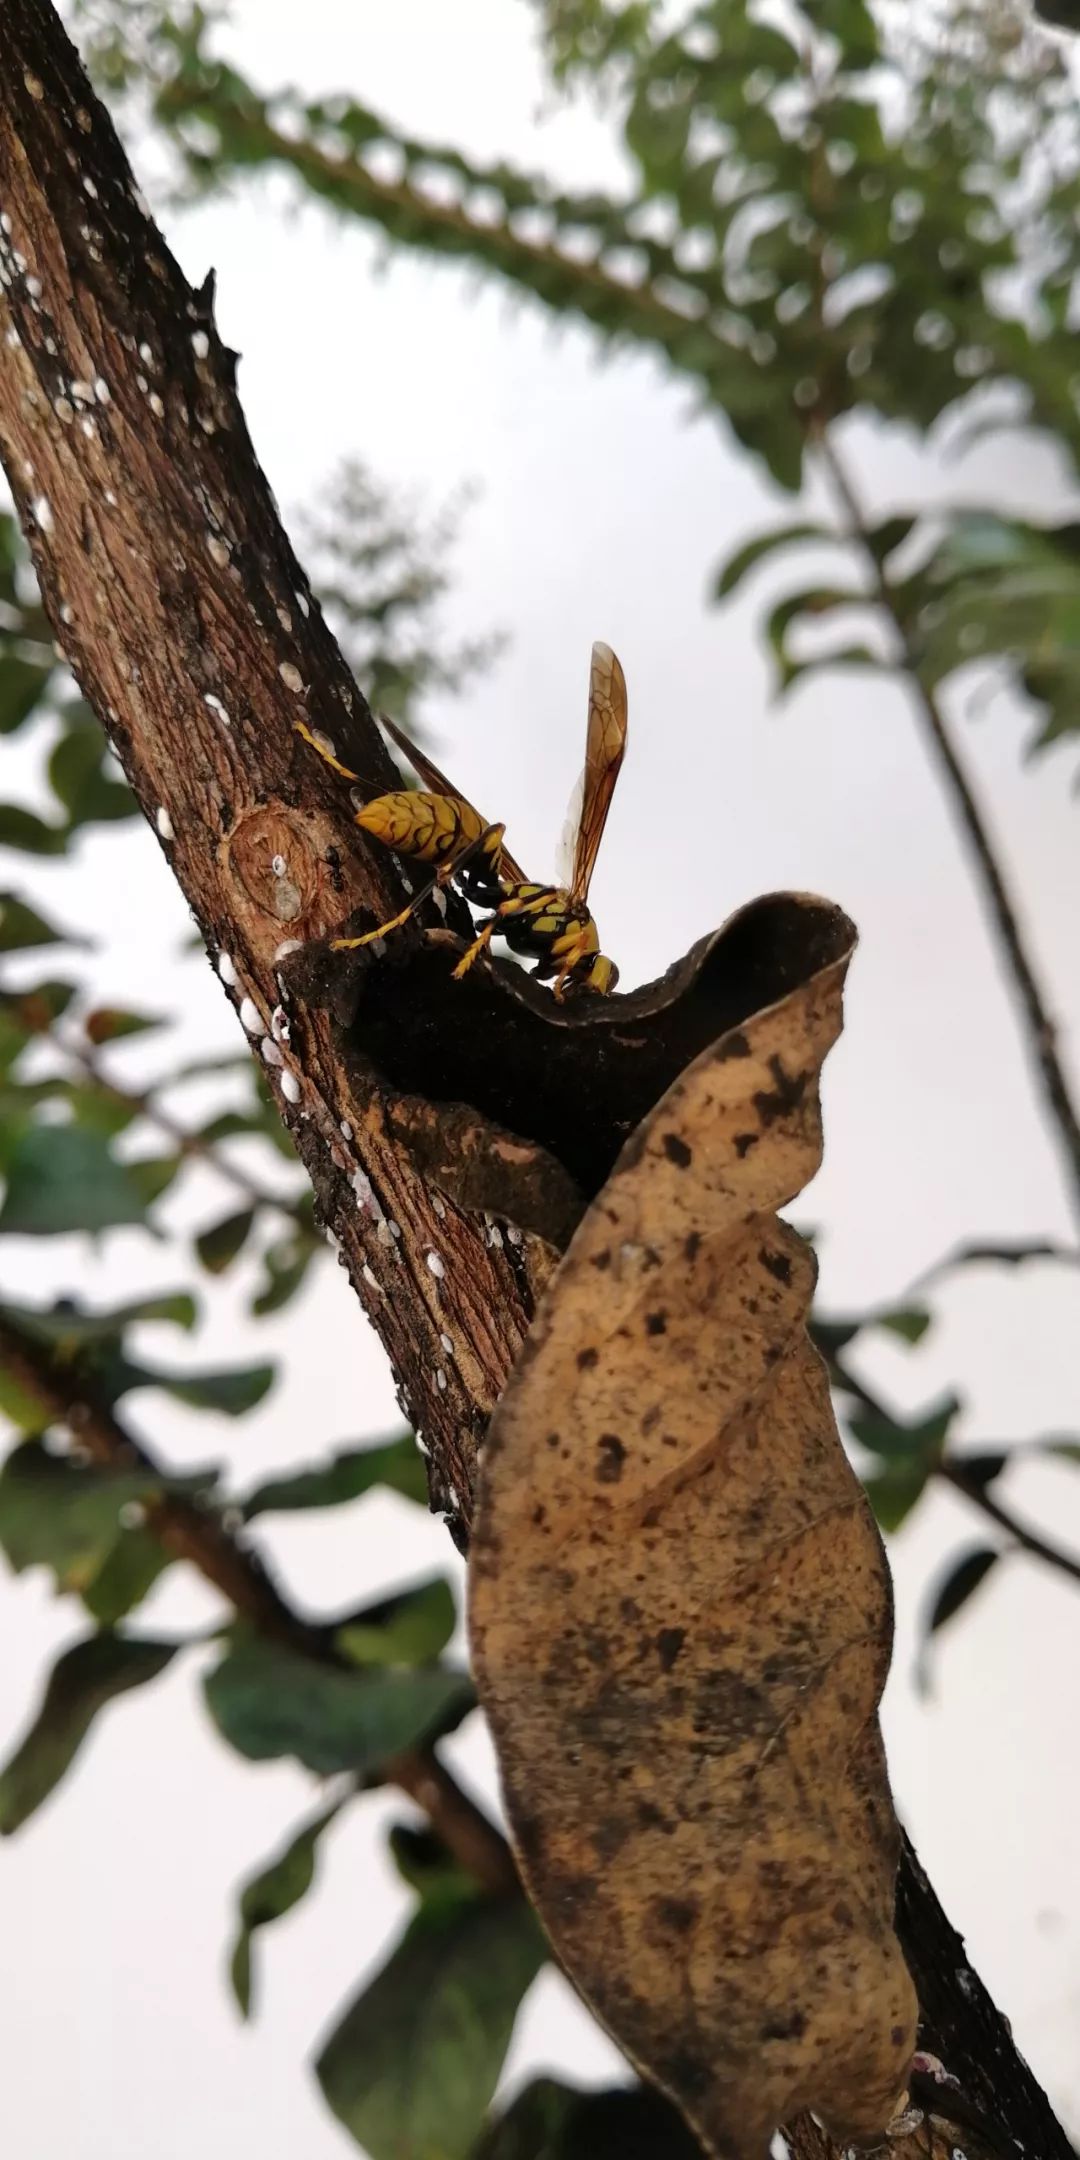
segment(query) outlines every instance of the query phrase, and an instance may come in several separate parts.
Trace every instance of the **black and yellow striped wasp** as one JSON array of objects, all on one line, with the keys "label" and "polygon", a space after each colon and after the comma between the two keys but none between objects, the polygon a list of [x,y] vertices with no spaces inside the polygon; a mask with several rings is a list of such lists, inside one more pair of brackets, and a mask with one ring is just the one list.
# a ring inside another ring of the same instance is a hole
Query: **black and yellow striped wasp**
[{"label": "black and yellow striped wasp", "polygon": [[[383,724],[426,785],[422,791],[394,791],[371,800],[356,813],[356,824],[401,857],[435,867],[434,875],[395,917],[361,936],[333,940],[334,950],[352,950],[382,939],[404,924],[427,897],[453,879],[468,902],[491,912],[453,973],[463,977],[496,933],[518,954],[535,960],[534,976],[551,982],[556,999],[577,988],[604,995],[615,989],[619,970],[600,950],[598,931],[587,904],[588,890],[627,741],[627,695],[623,669],[610,647],[598,642],[592,647],[585,764],[568,825],[570,868],[565,884],[539,884],[529,881],[504,845],[504,824],[489,824],[400,728],[385,717]],[[356,779],[303,722],[297,730],[347,781]]]}]

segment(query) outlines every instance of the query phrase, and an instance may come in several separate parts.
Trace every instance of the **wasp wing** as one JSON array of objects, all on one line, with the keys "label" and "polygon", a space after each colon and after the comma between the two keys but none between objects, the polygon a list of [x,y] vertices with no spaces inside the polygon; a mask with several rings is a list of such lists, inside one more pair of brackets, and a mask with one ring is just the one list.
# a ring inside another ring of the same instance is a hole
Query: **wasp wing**
[{"label": "wasp wing", "polygon": [[[388,715],[380,713],[378,717],[382,726],[431,792],[451,799],[462,804],[484,823],[487,822],[463,794]],[[528,882],[524,872],[503,845],[501,852],[501,866],[508,882],[524,884]]]},{"label": "wasp wing", "polygon": [[591,656],[586,757],[580,787],[580,809],[570,811],[576,824],[569,884],[572,899],[585,902],[625,750],[627,730],[627,693],[623,669],[610,646],[596,641]]}]

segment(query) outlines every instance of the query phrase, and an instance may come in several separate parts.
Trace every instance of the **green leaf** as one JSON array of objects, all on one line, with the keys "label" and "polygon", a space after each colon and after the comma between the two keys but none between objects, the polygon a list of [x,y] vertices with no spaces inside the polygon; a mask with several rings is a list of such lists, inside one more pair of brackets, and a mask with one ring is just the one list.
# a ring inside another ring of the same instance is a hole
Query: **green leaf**
[{"label": "green leaf", "polygon": [[196,1237],[195,1246],[201,1264],[211,1275],[220,1275],[228,1269],[244,1247],[255,1220],[255,1209],[251,1207],[226,1216]]},{"label": "green leaf", "polygon": [[982,1450],[954,1454],[951,1458],[952,1465],[962,1474],[965,1481],[970,1483],[980,1490],[995,1481],[1010,1461],[1010,1450]]},{"label": "green leaf", "polygon": [[881,1529],[887,1533],[896,1532],[921,1496],[929,1478],[929,1468],[927,1464],[913,1460],[888,1463],[884,1469],[864,1474],[863,1483]]},{"label": "green leaf", "polygon": [[751,571],[775,553],[797,544],[813,543],[832,545],[843,545],[843,535],[826,525],[811,521],[799,521],[786,524],[755,536],[735,550],[727,559],[717,576],[712,597],[719,602],[731,595]]},{"label": "green leaf", "polygon": [[77,1126],[35,1125],[18,1137],[7,1166],[7,1187],[0,1215],[0,1232],[38,1236],[63,1234],[75,1231],[93,1232],[145,1222],[146,1206],[131,1167],[116,1161],[103,1137]]},{"label": "green leaf", "polygon": [[149,1209],[170,1188],[183,1166],[185,1158],[181,1151],[166,1156],[142,1158],[127,1163],[126,1168],[145,1209]]},{"label": "green leaf", "polygon": [[321,1776],[339,1772],[376,1773],[387,1758],[454,1728],[475,1704],[468,1676],[445,1666],[397,1670],[339,1668],[263,1640],[238,1639],[204,1683],[208,1708],[223,1737],[247,1759],[260,1761],[292,1756]]},{"label": "green leaf", "polygon": [[399,1823],[391,1826],[388,1838],[390,1855],[401,1878],[426,1903],[447,1899],[457,1901],[476,1894],[475,1881],[467,1874],[442,1841],[430,1828]]},{"label": "green leaf", "polygon": [[888,1310],[871,1310],[852,1316],[822,1318],[815,1315],[810,1324],[811,1339],[830,1368],[833,1385],[839,1389],[851,1391],[843,1374],[835,1370],[835,1362],[859,1335],[869,1329],[883,1328],[910,1345],[917,1345],[932,1324],[932,1314],[922,1307],[907,1306]]},{"label": "green leaf", "polygon": [[146,1528],[125,1526],[120,1533],[97,1573],[82,1591],[82,1601],[92,1618],[102,1627],[113,1627],[140,1604],[160,1577],[173,1563],[173,1557],[160,1539]]},{"label": "green leaf", "polygon": [[1080,0],[1034,0],[1035,13],[1045,21],[1059,28],[1073,32],[1080,32]]},{"label": "green leaf", "polygon": [[916,1685],[921,1693],[928,1692],[930,1681],[930,1641],[932,1636],[956,1616],[975,1594],[988,1574],[1003,1556],[998,1549],[981,1545],[970,1548],[951,1564],[941,1577],[931,1596],[927,1613],[923,1623],[923,1639],[916,1669]]},{"label": "green leaf", "polygon": [[534,1914],[522,1897],[473,1899],[422,1906],[380,1973],[350,2006],[317,2060],[316,2074],[331,2111],[374,2160],[467,2160],[493,2095],[520,2003],[546,1959],[546,1947]]},{"label": "green leaf", "polygon": [[980,1545],[970,1549],[951,1565],[933,1595],[926,1624],[928,1634],[935,1633],[963,1608],[1001,1556],[999,1549]]},{"label": "green leaf", "polygon": [[923,1464],[928,1472],[934,1469],[941,1458],[952,1423],[962,1406],[958,1398],[950,1396],[926,1418],[909,1424],[873,1412],[861,1411],[850,1416],[848,1420],[851,1431],[859,1443],[887,1462]]},{"label": "green leaf", "polygon": [[19,805],[0,802],[0,845],[39,856],[57,855],[65,852],[67,841],[66,828],[49,825],[38,816]]},{"label": "green leaf", "polygon": [[1080,1441],[1067,1438],[1054,1437],[1041,1440],[1036,1444],[1040,1452],[1051,1454],[1060,1459],[1073,1462],[1080,1462]]},{"label": "green leaf", "polygon": [[50,1424],[49,1415],[35,1395],[25,1390],[19,1381],[5,1369],[0,1366],[0,1413],[11,1425],[26,1435],[40,1435]]},{"label": "green leaf", "polygon": [[68,1770],[99,1712],[120,1694],[155,1679],[173,1659],[178,1643],[130,1637],[104,1631],[80,1641],[59,1658],[50,1675],[35,1721],[0,1775],[0,1834],[12,1835],[42,1803]]},{"label": "green leaf", "polygon": [[421,1665],[437,1658],[453,1634],[456,1623],[456,1608],[451,1586],[444,1577],[435,1577],[369,1606],[338,1626],[334,1639],[336,1649],[355,1665]]},{"label": "green leaf", "polygon": [[170,1323],[190,1332],[197,1320],[198,1308],[195,1299],[187,1292],[163,1292],[107,1309],[91,1310],[73,1299],[59,1298],[48,1308],[26,1307],[5,1299],[0,1308],[16,1325],[68,1356],[82,1347],[118,1338],[127,1327],[138,1322],[153,1321]]},{"label": "green leaf", "polygon": [[162,1016],[146,1014],[121,1008],[103,1006],[95,1008],[84,1018],[84,1030],[90,1041],[96,1046],[156,1029],[168,1024]]},{"label": "green leaf", "polygon": [[142,1115],[138,1098],[128,1098],[107,1083],[101,1083],[81,1074],[62,1085],[61,1094],[70,1111],[73,1122],[109,1140],[114,1139]]},{"label": "green leaf", "polygon": [[[195,1059],[178,1066],[172,1077],[175,1082],[214,1077],[228,1073],[238,1075],[249,1081],[253,1070],[249,1055],[242,1051],[219,1054]],[[205,1126],[202,1131],[205,1136],[209,1136],[210,1128]],[[202,949],[202,939],[198,948]]]},{"label": "green leaf", "polygon": [[75,984],[46,979],[17,991],[0,991],[0,1061],[7,1070],[34,1036],[46,1034],[77,994]]},{"label": "green leaf", "polygon": [[400,1439],[378,1446],[344,1450],[332,1457],[326,1465],[265,1481],[238,1505],[247,1521],[268,1512],[290,1512],[344,1504],[383,1485],[426,1507],[429,1493],[423,1459],[411,1434],[404,1434]]},{"label": "green leaf", "polygon": [[244,1416],[263,1400],[274,1383],[277,1368],[271,1364],[190,1372],[172,1372],[162,1368],[141,1364],[130,1368],[126,1386],[154,1386],[162,1388],[189,1408],[216,1412],[231,1417]]},{"label": "green leaf", "polygon": [[300,1231],[269,1245],[263,1255],[265,1278],[263,1286],[252,1299],[251,1312],[255,1317],[265,1317],[283,1308],[300,1290],[313,1260],[325,1248],[321,1242]]},{"label": "green leaf", "polygon": [[804,683],[807,677],[816,672],[852,668],[888,672],[894,664],[864,642],[851,642],[818,652],[804,659],[794,659],[788,656],[783,663],[778,689],[779,695],[785,695],[797,682]]},{"label": "green leaf", "polygon": [[230,1960],[230,1977],[237,2003],[245,2020],[252,2015],[252,1973],[251,1942],[254,1932],[284,1915],[302,1900],[314,1882],[317,1846],[322,1835],[339,1814],[343,1803],[338,1801],[303,1827],[273,1860],[245,1883],[240,1895],[240,1925]]},{"label": "green leaf", "polygon": [[239,1113],[231,1110],[220,1113],[196,1129],[198,1138],[213,1146],[226,1139],[260,1133],[264,1129],[261,1115]]},{"label": "green leaf", "polygon": [[872,1316],[872,1325],[883,1328],[896,1335],[909,1345],[916,1345],[923,1337],[931,1326],[933,1316],[924,1307],[904,1307],[885,1312],[878,1312]]},{"label": "green leaf", "polygon": [[42,702],[56,669],[25,660],[16,655],[0,654],[0,736],[17,732]]},{"label": "green leaf", "polygon": [[113,775],[107,741],[89,707],[80,699],[64,709],[68,725],[51,754],[48,765],[50,786],[67,813],[70,830],[92,822],[110,822],[132,818],[138,813],[138,804],[126,781]]},{"label": "green leaf", "polygon": [[64,933],[57,930],[38,912],[13,892],[0,892],[0,954],[29,949],[57,943],[84,945],[88,940],[73,933]]},{"label": "green leaf", "polygon": [[915,515],[895,515],[866,530],[866,540],[878,564],[883,566],[889,556],[901,546],[915,528],[918,521]]},{"label": "green leaf", "polygon": [[1009,675],[1041,709],[1041,726],[1032,746],[1036,750],[1080,728],[1080,527],[1075,520],[1047,526],[987,510],[954,512],[951,525],[917,583],[913,630],[918,643],[921,679],[933,685],[974,660],[1003,660]]},{"label": "green leaf", "polygon": [[488,2126],[474,2149],[472,2160],[702,2160],[702,2149],[672,2103],[659,2093],[641,2086],[589,2091],[575,2088],[551,2077],[540,2077],[524,2088],[500,2118]]},{"label": "green leaf", "polygon": [[821,1356],[829,1363],[845,1349],[858,1335],[866,1323],[863,1318],[847,1319],[828,1319],[819,1317],[815,1314],[810,1323],[809,1333]]},{"label": "green leaf", "polygon": [[53,1569],[59,1589],[84,1591],[96,1577],[119,1539],[123,1510],[168,1492],[192,1496],[209,1491],[217,1475],[212,1469],[170,1477],[140,1465],[116,1470],[81,1464],[47,1450],[38,1439],[28,1439],[13,1449],[0,1471],[0,1545],[15,1573],[37,1565]]}]

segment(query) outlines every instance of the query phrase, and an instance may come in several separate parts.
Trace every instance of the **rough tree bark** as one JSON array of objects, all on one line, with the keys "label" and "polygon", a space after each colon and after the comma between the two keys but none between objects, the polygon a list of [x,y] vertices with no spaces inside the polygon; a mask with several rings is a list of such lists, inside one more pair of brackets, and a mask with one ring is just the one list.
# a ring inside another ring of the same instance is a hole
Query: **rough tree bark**
[{"label": "rough tree bark", "polygon": [[[376,727],[310,595],[255,458],[234,389],[234,361],[214,329],[211,283],[193,293],[149,218],[115,134],[48,0],[5,0],[0,95],[0,449],[56,637],[116,750],[204,935],[210,956],[264,1063],[349,1277],[392,1362],[402,1405],[429,1452],[432,1498],[465,1543],[477,1446],[577,1206],[601,1184],[626,1130],[697,1043],[669,1039],[637,1102],[607,1035],[551,1008],[545,993],[485,981],[457,1005],[446,995],[447,961],[411,931],[355,985],[318,945],[357,908],[384,916],[401,900],[390,859],[354,830],[344,788],[293,731],[299,717],[328,734],[369,795],[394,782]],[[975,2129],[969,2149],[1072,2160],[1070,2146],[961,1949],[913,1855],[905,1857],[898,1924],[926,2016],[922,2043],[960,2083],[937,2113]],[[515,1225],[504,1234],[495,1221],[501,1182],[516,1192]],[[794,2141],[807,2155],[829,2151],[810,2125]],[[920,2097],[934,2101],[933,2074],[923,2074]],[[360,1038],[346,1024],[363,1003]]]}]

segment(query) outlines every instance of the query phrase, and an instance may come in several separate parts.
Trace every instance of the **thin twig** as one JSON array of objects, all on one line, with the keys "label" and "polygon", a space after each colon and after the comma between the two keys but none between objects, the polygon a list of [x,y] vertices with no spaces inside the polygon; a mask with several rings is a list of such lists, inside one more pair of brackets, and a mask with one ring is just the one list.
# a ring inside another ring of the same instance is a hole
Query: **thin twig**
[{"label": "thin twig", "polygon": [[[932,1465],[930,1474],[959,1492],[998,1526],[1017,1546],[1075,1581],[1080,1581],[1080,1560],[1050,1543],[1037,1532],[1030,1529],[988,1491],[982,1482],[965,1472],[963,1457],[943,1455]],[[897,1421],[877,1394],[855,1375],[839,1356],[834,1354],[826,1358],[831,1385],[838,1391],[844,1392],[872,1416],[891,1425]],[[979,1453],[1011,1452],[983,1441],[978,1448]]]},{"label": "thin twig", "polygon": [[1000,1528],[1022,1549],[1075,1581],[1080,1583],[1080,1561],[1053,1545],[1021,1522],[995,1498],[984,1485],[966,1474],[962,1458],[945,1458],[935,1468],[935,1475],[960,1493]]},{"label": "thin twig", "polygon": [[1061,1145],[1075,1207],[1080,1214],[1080,1120],[1057,1048],[1056,1030],[1025,946],[1017,910],[986,823],[933,692],[921,677],[918,661],[899,602],[870,540],[870,527],[848,471],[826,426],[815,430],[815,439],[824,465],[849,523],[849,538],[860,546],[872,577],[877,599],[899,638],[914,705],[946,781],[958,817],[978,869],[1025,1024],[1029,1048],[1039,1076],[1045,1104]]},{"label": "thin twig", "polygon": [[[145,1504],[146,1525],[174,1558],[188,1560],[258,1632],[303,1656],[330,1664],[340,1663],[326,1629],[303,1619],[283,1598],[256,1548],[229,1533],[216,1510],[164,1493]],[[64,1424],[96,1463],[113,1468],[137,1466],[166,1481],[167,1473],[121,1423],[94,1379],[74,1360],[62,1360],[6,1319],[0,1320],[0,1364],[53,1421]],[[469,1875],[490,1893],[506,1894],[519,1886],[511,1851],[498,1830],[460,1788],[430,1748],[402,1751],[382,1764],[382,1781],[399,1786],[428,1817],[435,1832]]]},{"label": "thin twig", "polygon": [[1052,1240],[975,1241],[958,1245],[924,1268],[909,1282],[899,1301],[894,1299],[891,1304],[903,1303],[943,1276],[973,1264],[985,1263],[1017,1266],[1031,1260],[1043,1260],[1074,1268],[1080,1267],[1080,1248],[1062,1245]]}]

